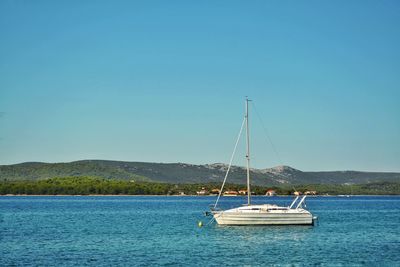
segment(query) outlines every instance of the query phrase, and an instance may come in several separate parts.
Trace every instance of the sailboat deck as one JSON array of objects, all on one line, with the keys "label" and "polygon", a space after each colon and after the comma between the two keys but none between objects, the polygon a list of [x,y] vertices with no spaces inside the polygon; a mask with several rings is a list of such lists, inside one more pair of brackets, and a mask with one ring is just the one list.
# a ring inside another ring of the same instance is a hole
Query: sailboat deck
[{"label": "sailboat deck", "polygon": [[298,209],[291,209],[288,207],[284,207],[271,204],[263,204],[259,205],[253,205],[240,207],[227,210],[224,211],[224,213],[276,213],[307,213],[309,212],[305,210],[300,208]]}]

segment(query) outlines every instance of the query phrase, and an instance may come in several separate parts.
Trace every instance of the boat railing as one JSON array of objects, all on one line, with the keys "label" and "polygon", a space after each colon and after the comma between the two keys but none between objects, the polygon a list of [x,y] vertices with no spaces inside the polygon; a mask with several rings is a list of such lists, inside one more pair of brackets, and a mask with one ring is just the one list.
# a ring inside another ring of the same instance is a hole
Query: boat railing
[{"label": "boat railing", "polygon": [[301,200],[298,204],[296,208],[297,209],[303,205],[301,204],[305,201],[306,195],[304,195]]},{"label": "boat railing", "polygon": [[222,209],[214,206],[215,205],[209,205],[210,209],[210,211],[205,211],[204,214],[206,216],[210,216],[216,213],[218,213],[222,211]]},{"label": "boat railing", "polygon": [[300,197],[298,196],[297,195],[295,199],[294,199],[289,207],[290,210],[294,205],[298,199]]},{"label": "boat railing", "polygon": [[[306,195],[304,195],[299,202],[296,207],[297,208],[293,208],[296,209],[300,208],[304,201],[305,201]],[[298,200],[299,198],[299,196],[296,196],[296,197],[293,201],[289,207],[289,209],[292,209]]]},{"label": "boat railing", "polygon": [[222,211],[222,209],[218,207],[214,206],[216,205],[210,204],[209,206],[211,211]]}]

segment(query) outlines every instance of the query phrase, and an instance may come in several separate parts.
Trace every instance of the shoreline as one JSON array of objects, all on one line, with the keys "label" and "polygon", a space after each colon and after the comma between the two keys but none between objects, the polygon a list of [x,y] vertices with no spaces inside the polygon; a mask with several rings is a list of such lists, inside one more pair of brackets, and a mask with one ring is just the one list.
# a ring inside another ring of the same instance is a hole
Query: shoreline
[{"label": "shoreline", "polygon": [[[47,197],[103,197],[218,197],[215,195],[133,195],[121,194],[117,195],[113,194],[100,194],[78,195],[71,195],[65,194],[51,195],[45,194],[41,195],[35,194],[6,194],[4,195],[0,195],[0,197],[42,197],[40,196]],[[400,196],[400,194],[384,194],[380,195],[325,195],[311,195],[306,197],[312,198],[323,197],[333,197],[348,198],[355,197],[376,196],[374,197],[381,196]],[[253,197],[264,197],[268,198],[279,197],[296,197],[293,195],[277,195],[272,197],[263,195],[253,195]],[[229,198],[238,198],[242,196],[229,196]]]}]

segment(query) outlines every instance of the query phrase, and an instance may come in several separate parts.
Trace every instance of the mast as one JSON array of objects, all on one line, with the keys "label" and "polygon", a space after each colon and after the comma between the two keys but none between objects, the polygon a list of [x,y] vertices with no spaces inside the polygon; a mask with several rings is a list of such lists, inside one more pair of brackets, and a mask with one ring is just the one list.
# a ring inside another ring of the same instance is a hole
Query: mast
[{"label": "mast", "polygon": [[251,199],[250,180],[250,150],[249,145],[250,147],[249,130],[249,119],[248,106],[248,102],[250,101],[246,95],[245,115],[246,127],[246,151],[247,169],[247,185],[248,201],[248,205],[252,204],[251,203]]}]

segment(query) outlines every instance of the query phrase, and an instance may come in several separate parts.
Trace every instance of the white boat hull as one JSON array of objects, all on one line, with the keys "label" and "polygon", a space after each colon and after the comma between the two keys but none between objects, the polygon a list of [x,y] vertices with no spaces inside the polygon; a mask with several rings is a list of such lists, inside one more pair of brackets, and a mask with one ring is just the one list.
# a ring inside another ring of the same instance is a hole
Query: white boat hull
[{"label": "white boat hull", "polygon": [[216,211],[213,215],[216,221],[220,225],[313,225],[313,217],[311,213],[306,210],[302,209],[288,209],[274,210],[262,209],[254,210],[248,209],[239,208],[223,211]]}]

